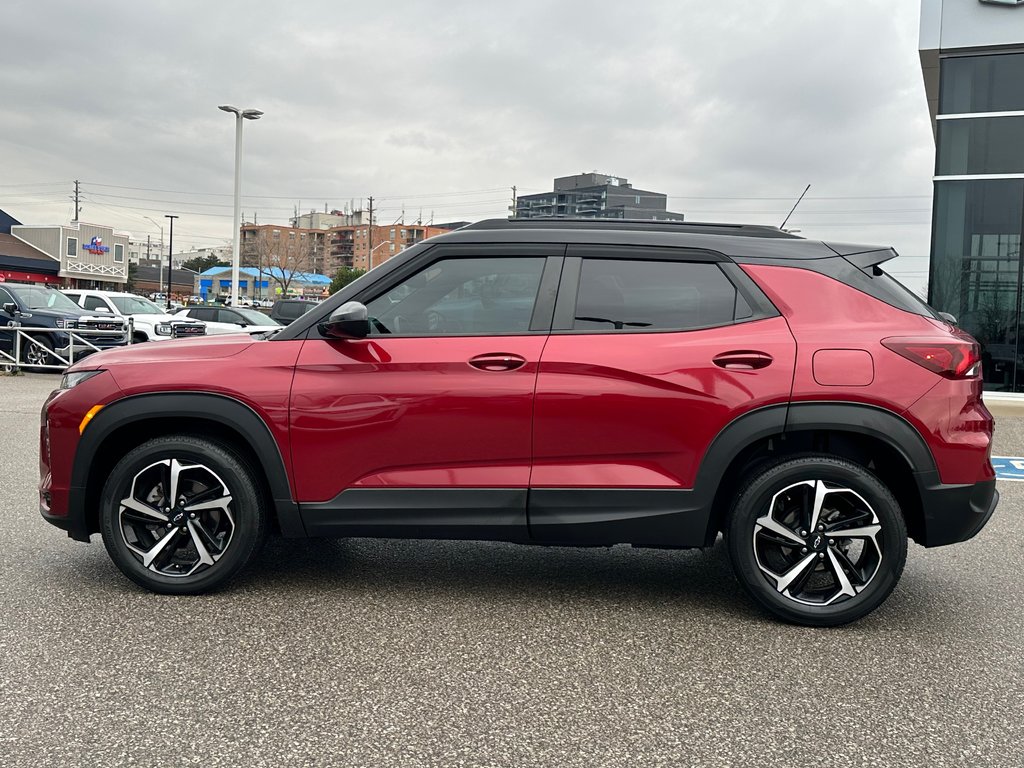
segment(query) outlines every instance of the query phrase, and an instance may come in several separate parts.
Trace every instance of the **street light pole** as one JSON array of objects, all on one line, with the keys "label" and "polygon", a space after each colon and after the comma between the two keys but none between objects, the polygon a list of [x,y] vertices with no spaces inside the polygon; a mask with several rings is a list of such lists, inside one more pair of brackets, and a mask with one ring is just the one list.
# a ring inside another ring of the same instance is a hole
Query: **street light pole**
[{"label": "street light pole", "polygon": [[[160,236],[159,251],[160,257],[158,260],[160,264],[160,272],[158,284],[161,288],[163,285],[163,267],[162,260],[163,238],[163,225],[159,223],[150,217],[142,214],[142,217],[157,226],[160,232]],[[147,259],[149,258],[149,254],[147,251]]]},{"label": "street light pole", "polygon": [[171,308],[171,294],[173,269],[172,265],[173,243],[173,232],[174,220],[180,217],[177,215],[164,215],[170,220],[169,233],[168,268],[167,290],[166,297],[166,308],[169,312]]},{"label": "street light pole", "polygon": [[372,255],[374,251],[386,245],[390,245],[390,241],[384,241],[370,249],[368,255],[368,267],[367,271],[373,268],[372,265]]},{"label": "street light pole", "polygon": [[232,272],[231,306],[237,306],[239,295],[240,251],[241,201],[240,203],[241,183],[242,119],[257,120],[265,113],[255,109],[242,109],[229,105],[222,105],[218,108],[223,111],[233,113],[236,119],[235,158],[234,191],[234,222]]}]

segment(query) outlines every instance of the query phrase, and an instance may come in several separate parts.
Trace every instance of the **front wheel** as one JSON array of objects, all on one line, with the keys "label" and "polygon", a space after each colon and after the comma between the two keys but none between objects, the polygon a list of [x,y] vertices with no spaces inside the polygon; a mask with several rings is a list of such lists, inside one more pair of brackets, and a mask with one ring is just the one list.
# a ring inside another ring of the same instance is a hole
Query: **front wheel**
[{"label": "front wheel", "polygon": [[906,560],[907,532],[898,503],[889,490],[865,468],[844,459],[826,455],[811,455],[781,461],[756,471],[735,497],[726,533],[727,547],[735,574],[747,592],[773,615],[791,622],[813,626],[831,626],[849,623],[871,612],[887,598],[899,580]]},{"label": "front wheel", "polygon": [[210,590],[226,582],[247,564],[264,539],[266,526],[265,500],[255,480],[256,475],[243,459],[219,443],[187,434],[152,439],[127,453],[112,470],[103,490],[100,509],[102,537],[107,551],[120,570],[139,585],[162,594],[196,594]]}]

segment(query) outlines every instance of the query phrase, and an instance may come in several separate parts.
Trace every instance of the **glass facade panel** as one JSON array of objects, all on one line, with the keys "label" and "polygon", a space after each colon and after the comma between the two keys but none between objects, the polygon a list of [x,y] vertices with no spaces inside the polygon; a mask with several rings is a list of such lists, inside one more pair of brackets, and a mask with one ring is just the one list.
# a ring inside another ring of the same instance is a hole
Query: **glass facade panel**
[{"label": "glass facade panel", "polygon": [[1024,173],[1024,116],[1018,117],[975,118],[938,121],[937,175]]},{"label": "glass facade panel", "polygon": [[946,114],[1024,110],[1024,54],[1014,53],[979,56],[953,57],[943,59],[940,64],[940,92],[939,113]]},{"label": "glass facade panel", "polygon": [[1024,391],[1024,347],[1021,343],[1022,278],[1021,241],[1024,230],[1024,179],[936,182],[933,246],[930,270],[929,301],[936,309],[955,314],[961,327],[973,335],[982,345],[983,376],[986,390]]}]

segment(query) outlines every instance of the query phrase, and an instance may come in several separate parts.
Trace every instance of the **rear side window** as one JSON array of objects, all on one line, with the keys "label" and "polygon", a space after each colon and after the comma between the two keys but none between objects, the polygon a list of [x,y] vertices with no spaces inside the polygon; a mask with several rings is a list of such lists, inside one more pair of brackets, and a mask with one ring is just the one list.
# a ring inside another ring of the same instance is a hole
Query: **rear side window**
[{"label": "rear side window", "polygon": [[683,330],[728,324],[752,315],[750,307],[716,263],[698,262],[626,260],[583,258],[572,330],[601,331]]}]

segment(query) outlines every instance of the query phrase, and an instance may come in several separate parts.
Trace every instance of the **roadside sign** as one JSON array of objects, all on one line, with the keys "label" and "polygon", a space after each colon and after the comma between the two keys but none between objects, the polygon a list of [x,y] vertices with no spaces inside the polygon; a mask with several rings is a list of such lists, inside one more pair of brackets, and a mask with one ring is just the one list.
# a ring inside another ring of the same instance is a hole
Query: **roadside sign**
[{"label": "roadside sign", "polygon": [[1020,481],[1024,481],[1024,457],[1002,457],[992,456],[991,461],[998,480]]}]

